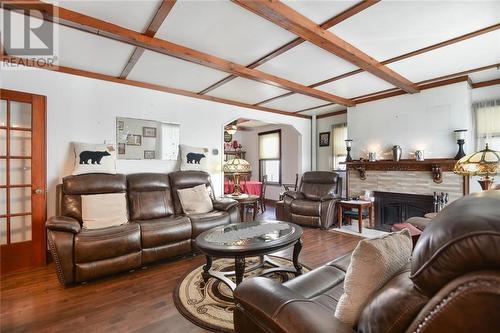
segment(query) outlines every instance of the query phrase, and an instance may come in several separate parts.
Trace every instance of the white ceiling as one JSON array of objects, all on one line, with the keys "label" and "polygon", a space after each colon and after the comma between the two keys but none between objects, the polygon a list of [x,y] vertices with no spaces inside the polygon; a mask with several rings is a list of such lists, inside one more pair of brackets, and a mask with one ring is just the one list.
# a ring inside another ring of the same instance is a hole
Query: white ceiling
[{"label": "white ceiling", "polygon": [[382,61],[431,45],[493,25],[500,22],[500,1],[381,1],[374,5],[331,28],[330,31],[354,45],[376,59]]},{"label": "white ceiling", "polygon": [[228,0],[219,0],[215,1],[177,1],[167,18],[159,30],[156,36],[191,48],[241,64],[246,65],[254,61],[293,39],[297,36],[253,14]]},{"label": "white ceiling", "polygon": [[[394,57],[496,24],[500,23],[500,1],[458,1],[382,1],[360,12],[331,28],[331,31],[379,61]],[[243,65],[248,65],[296,38],[294,34],[227,0],[209,1],[178,0],[157,33],[157,37]],[[500,63],[500,30],[499,30],[386,65],[413,82],[417,82],[493,64]],[[118,77],[127,63],[134,49],[131,45],[70,28],[56,25],[59,65]],[[304,42],[258,67],[258,70],[304,85],[309,85],[356,70],[357,67],[308,42]],[[197,93],[226,77],[227,73],[154,52],[145,51],[127,78],[133,80],[191,91]],[[146,0],[58,1],[50,0],[63,7],[143,33],[161,4],[161,0]],[[206,94],[252,104],[289,92],[274,86],[238,77]],[[368,73],[364,72],[314,88],[346,98],[351,98],[392,88],[393,86]],[[319,24],[356,5],[360,1],[322,1],[284,0],[285,4]],[[294,112],[308,108],[318,107],[302,113],[311,115],[336,111],[345,107],[337,105],[323,106],[329,102],[300,94],[292,94],[261,105],[283,111]],[[471,74],[471,81],[478,82],[500,78],[499,70],[494,69]]]}]

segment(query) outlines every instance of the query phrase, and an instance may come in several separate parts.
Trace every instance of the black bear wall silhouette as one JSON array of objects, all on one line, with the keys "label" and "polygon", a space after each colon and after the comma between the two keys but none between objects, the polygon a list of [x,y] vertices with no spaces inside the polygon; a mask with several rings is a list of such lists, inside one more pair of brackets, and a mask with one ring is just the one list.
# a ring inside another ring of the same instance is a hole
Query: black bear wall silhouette
[{"label": "black bear wall silhouette", "polygon": [[[78,164],[101,164],[101,159],[105,156],[110,156],[110,153],[107,151],[82,151],[79,156],[80,158],[80,163]],[[88,162],[90,161],[91,163]]]},{"label": "black bear wall silhouette", "polygon": [[189,164],[200,164],[200,161],[201,159],[207,157],[203,154],[197,153],[193,153],[191,152],[186,155],[188,165]]}]

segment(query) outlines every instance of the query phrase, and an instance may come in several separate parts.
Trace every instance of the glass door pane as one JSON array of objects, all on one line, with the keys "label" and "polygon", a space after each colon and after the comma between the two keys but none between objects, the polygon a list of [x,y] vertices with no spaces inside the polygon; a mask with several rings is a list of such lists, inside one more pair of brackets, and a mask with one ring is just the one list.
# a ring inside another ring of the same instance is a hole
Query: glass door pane
[{"label": "glass door pane", "polygon": [[7,101],[3,100],[0,100],[0,126],[7,126]]},{"label": "glass door pane", "polygon": [[13,101],[10,101],[10,126],[14,128],[31,128],[31,104]]},{"label": "glass door pane", "polygon": [[[31,160],[27,159],[11,159],[9,165],[10,163],[10,185],[20,185],[31,184]],[[1,169],[1,160],[0,162],[0,171]],[[0,176],[0,180],[2,179]]]},{"label": "glass door pane", "polygon": [[6,218],[0,218],[0,245],[8,244],[7,243],[7,223]]},{"label": "glass door pane", "polygon": [[28,241],[32,239],[31,234],[31,216],[30,215],[26,216],[18,216],[10,218],[10,242],[13,243],[19,242]]},{"label": "glass door pane", "polygon": [[10,214],[31,213],[31,187],[27,187],[25,188],[10,188]]}]

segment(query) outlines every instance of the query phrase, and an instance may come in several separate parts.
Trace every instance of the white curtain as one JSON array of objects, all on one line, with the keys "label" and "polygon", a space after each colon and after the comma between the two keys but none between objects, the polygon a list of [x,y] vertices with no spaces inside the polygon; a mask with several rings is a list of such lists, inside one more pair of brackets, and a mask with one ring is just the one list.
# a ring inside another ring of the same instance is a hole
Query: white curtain
[{"label": "white curtain", "polygon": [[335,170],[345,170],[345,164],[339,164],[345,161],[346,155],[347,154],[346,150],[345,141],[347,138],[347,123],[341,123],[343,124],[333,125],[332,128],[332,150],[333,148],[332,154],[333,158],[332,159],[333,164],[332,167]]},{"label": "white curtain", "polygon": [[477,149],[479,150],[484,149],[486,143],[489,144],[490,149],[496,150],[500,150],[500,100],[493,100],[489,101],[485,101],[472,104],[475,112],[476,133],[477,139]]},{"label": "white curtain", "polygon": [[280,132],[273,132],[275,133],[263,134],[259,134],[259,159],[280,159]]}]

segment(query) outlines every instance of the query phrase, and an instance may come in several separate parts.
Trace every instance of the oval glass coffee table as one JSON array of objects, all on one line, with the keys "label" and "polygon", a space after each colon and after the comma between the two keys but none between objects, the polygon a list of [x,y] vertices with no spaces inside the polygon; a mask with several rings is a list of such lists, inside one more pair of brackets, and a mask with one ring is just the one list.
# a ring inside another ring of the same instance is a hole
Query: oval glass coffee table
[{"label": "oval glass coffee table", "polygon": [[[202,275],[205,282],[211,277],[215,278],[226,284],[234,291],[237,285],[241,283],[244,273],[254,270],[263,266],[267,263],[272,267],[262,271],[260,275],[265,275],[274,272],[289,272],[298,275],[302,274],[302,267],[298,260],[302,245],[301,237],[303,232],[301,227],[291,223],[280,221],[257,221],[245,223],[237,223],[213,228],[200,234],[196,239],[197,248],[206,256],[206,265],[204,265]],[[286,248],[294,246],[293,255],[293,267],[279,265],[266,255]],[[235,258],[235,271],[221,272],[211,270],[212,262],[214,257],[223,258]],[[259,263],[251,267],[245,268],[245,257],[260,257]],[[228,277],[232,275],[236,277],[234,282]]]}]

